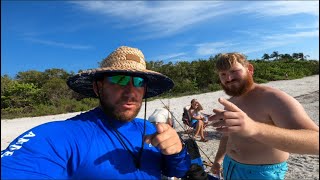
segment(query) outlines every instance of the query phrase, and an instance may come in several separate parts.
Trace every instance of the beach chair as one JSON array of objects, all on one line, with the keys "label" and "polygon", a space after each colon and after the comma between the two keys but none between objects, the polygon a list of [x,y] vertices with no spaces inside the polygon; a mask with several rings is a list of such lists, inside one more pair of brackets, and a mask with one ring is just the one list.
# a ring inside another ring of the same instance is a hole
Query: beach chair
[{"label": "beach chair", "polygon": [[182,121],[184,125],[185,132],[192,135],[193,129],[191,122],[191,118],[188,112],[188,111],[190,107],[190,105],[188,105],[183,108]]}]

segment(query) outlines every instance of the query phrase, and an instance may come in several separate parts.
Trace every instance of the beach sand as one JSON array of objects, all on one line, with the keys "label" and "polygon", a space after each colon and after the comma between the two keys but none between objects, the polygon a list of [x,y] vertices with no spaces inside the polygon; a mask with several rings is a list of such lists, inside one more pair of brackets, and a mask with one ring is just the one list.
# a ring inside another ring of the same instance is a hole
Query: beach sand
[{"label": "beach sand", "polygon": [[[292,80],[275,81],[264,84],[266,85],[277,88],[284,91],[298,100],[303,106],[308,114],[319,127],[319,75],[314,76],[311,76],[300,79]],[[183,129],[179,124],[183,125],[181,119],[182,117],[183,107],[190,104],[191,99],[196,98],[202,105],[205,112],[210,114],[213,108],[223,108],[217,101],[219,97],[229,98],[223,91],[216,91],[218,92],[207,93],[176,98],[156,100],[147,102],[147,110],[146,117],[152,114],[153,110],[163,106],[162,102],[169,105],[172,112],[177,121],[176,124],[176,129],[183,138],[187,138],[187,135],[183,133]],[[12,140],[22,133],[33,127],[47,122],[61,120],[72,117],[80,113],[81,112],[73,113],[47,116],[37,117],[21,118],[8,120],[4,119],[1,120],[1,150],[5,149]],[[315,179],[319,180],[319,155],[308,155],[290,154],[290,157],[288,161],[288,172],[285,179]],[[215,131],[213,127],[210,126],[206,128],[207,134],[208,142],[201,142],[197,141],[203,160],[207,162],[213,161],[219,145],[219,139],[221,135]],[[144,115],[143,107],[137,116],[143,119]]]}]

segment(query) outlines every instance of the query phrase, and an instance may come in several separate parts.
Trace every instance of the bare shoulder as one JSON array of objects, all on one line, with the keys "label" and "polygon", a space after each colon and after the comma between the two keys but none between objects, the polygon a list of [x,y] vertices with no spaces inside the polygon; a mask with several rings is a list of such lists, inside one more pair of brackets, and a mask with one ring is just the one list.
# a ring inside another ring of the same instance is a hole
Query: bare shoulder
[{"label": "bare shoulder", "polygon": [[272,101],[272,103],[276,103],[277,101],[281,101],[294,100],[294,98],[285,92],[281,90],[271,87],[263,85],[257,85],[256,90],[256,94],[259,94],[261,98],[266,99],[264,100]]},{"label": "bare shoulder", "polygon": [[304,111],[301,104],[293,97],[288,94],[285,92],[275,88],[267,86],[262,85],[258,85],[256,89],[258,96],[257,94],[257,99],[261,99],[267,107],[265,107],[271,111],[269,112],[276,113],[281,113],[288,112],[294,110],[298,110],[299,112]]},{"label": "bare shoulder", "polygon": [[273,122],[280,127],[283,127],[297,129],[318,129],[314,123],[310,118],[305,111],[303,107],[296,99],[285,92],[278,89],[262,85],[257,86],[257,91],[263,98],[268,110],[268,113]]}]

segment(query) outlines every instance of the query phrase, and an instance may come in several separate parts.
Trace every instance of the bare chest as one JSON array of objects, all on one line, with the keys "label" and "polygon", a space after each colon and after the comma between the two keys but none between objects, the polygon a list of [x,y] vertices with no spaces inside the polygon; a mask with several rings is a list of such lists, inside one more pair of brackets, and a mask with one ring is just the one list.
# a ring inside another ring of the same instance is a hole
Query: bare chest
[{"label": "bare chest", "polygon": [[236,105],[252,119],[255,121],[264,123],[269,124],[273,124],[272,120],[269,115],[269,108],[263,102],[259,101],[255,101],[248,103],[249,102],[242,103],[236,102],[235,105]]}]

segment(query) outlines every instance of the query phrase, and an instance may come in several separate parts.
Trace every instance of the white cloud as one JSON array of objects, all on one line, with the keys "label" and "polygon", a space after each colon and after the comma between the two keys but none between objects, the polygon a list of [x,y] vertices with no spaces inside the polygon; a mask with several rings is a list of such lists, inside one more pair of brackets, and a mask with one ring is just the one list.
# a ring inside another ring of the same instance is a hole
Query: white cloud
[{"label": "white cloud", "polygon": [[214,21],[216,17],[220,17],[223,15],[229,15],[243,13],[247,13],[266,16],[280,16],[297,14],[302,13],[319,16],[319,1],[253,1],[255,2],[249,1],[247,3],[232,1],[168,1],[90,1],[72,1],[72,3],[89,12],[107,16],[106,19],[110,20],[110,16],[116,18],[120,18],[117,25],[121,27],[135,27],[150,34],[145,35],[149,37],[158,37],[171,35],[192,27],[196,24],[207,20]]},{"label": "white cloud", "polygon": [[121,18],[118,22],[121,27],[131,27],[133,26],[150,33],[158,37],[170,35],[184,30],[197,23],[202,22],[216,16],[223,14],[229,13],[232,11],[227,8],[220,8],[223,4],[222,2],[214,1],[175,1],[154,1],[150,2],[146,1],[98,1],[81,1],[77,2],[71,2],[92,13],[96,13],[108,16],[109,20],[111,15],[116,18]]},{"label": "white cloud", "polygon": [[284,40],[288,40],[294,38],[304,38],[315,37],[319,37],[319,31],[317,30],[313,30],[315,31],[304,31],[292,33],[273,34],[273,35],[264,36],[263,39],[270,40],[275,40],[275,41],[279,40],[283,41]]},{"label": "white cloud", "polygon": [[60,47],[70,49],[76,49],[81,50],[90,49],[94,48],[92,46],[84,45],[70,44],[58,42],[54,41],[44,40],[33,38],[26,38],[24,39],[35,43],[47,45],[52,46]]},{"label": "white cloud", "polygon": [[[242,39],[233,39],[232,41],[216,42],[211,42],[196,44],[197,48],[196,50],[197,54],[202,55],[213,55],[218,53],[231,52],[240,52],[246,54],[263,51],[274,48],[281,47],[294,43],[304,38],[314,38],[312,37],[319,38],[318,29],[313,31],[303,31],[291,33],[285,33],[269,34],[267,35],[263,32],[255,31],[251,33],[248,31],[237,31],[247,35],[245,41]],[[252,36],[247,36],[250,35]]]},{"label": "white cloud", "polygon": [[176,58],[177,58],[181,57],[180,58],[185,55],[187,54],[184,52],[179,52],[181,53],[176,53],[164,55],[158,56],[151,59],[158,60],[168,60]]},{"label": "white cloud", "polygon": [[319,30],[319,20],[318,22],[319,18],[318,20],[313,22],[314,23],[307,24],[305,23],[301,24],[297,23],[287,28],[292,29],[298,29],[296,30],[305,29],[315,29]]},{"label": "white cloud", "polygon": [[250,42],[250,43],[243,45],[240,50],[243,54],[248,54],[258,52],[263,52],[263,54],[266,50],[273,49],[275,48],[284,46],[294,42],[294,41],[291,40],[287,41],[280,41],[282,40],[274,41],[262,41],[260,40],[255,43]]},{"label": "white cloud", "polygon": [[[283,28],[271,29],[267,31],[264,29],[258,29],[238,30],[234,31],[240,34],[236,40],[236,38],[232,39],[233,44],[238,42],[241,46],[239,46],[241,52],[245,54],[264,51],[269,49],[280,48],[297,43],[309,38],[310,39],[319,39],[319,23],[313,21],[313,23],[307,24],[307,23],[303,25],[295,23],[293,26],[287,25]],[[230,52],[232,48],[231,46],[228,50]],[[245,37],[245,41],[241,38],[241,37]]]},{"label": "white cloud", "polygon": [[202,56],[205,55],[213,55],[218,53],[222,53],[226,51],[229,51],[231,48],[236,46],[240,44],[239,43],[235,43],[226,41],[227,42],[216,42],[204,43],[196,44],[195,46],[197,47],[196,52],[198,54]]},{"label": "white cloud", "polygon": [[[288,16],[300,14],[307,14],[317,19],[319,16],[319,1],[249,1],[245,2],[229,1],[151,1],[76,1],[72,3],[77,5],[90,13],[95,13],[101,15],[107,19],[116,19],[116,23],[117,27],[125,28],[132,27],[139,29],[140,33],[144,33],[143,38],[152,38],[168,36],[182,32],[190,28],[199,28],[201,22],[214,22],[218,17],[221,21],[225,15],[230,17],[245,14],[249,17],[267,17],[274,18],[280,16]],[[249,29],[244,31],[240,28],[237,30],[229,30],[235,32],[241,32],[246,34],[246,40],[236,38],[227,41],[200,43],[196,44],[196,54],[201,55],[212,55],[217,53],[234,51],[246,53],[256,52],[289,44],[303,38],[318,37],[319,27],[319,23],[302,22],[296,21],[294,26],[292,22],[288,22],[282,27],[280,27],[276,30],[271,28],[267,31],[262,29],[258,30]],[[183,56],[177,53],[169,55],[159,56],[159,60],[179,57]],[[290,32],[280,32],[284,29],[292,31]],[[270,31],[276,31],[276,34],[274,34]]]},{"label": "white cloud", "polygon": [[254,13],[267,16],[284,16],[298,14],[304,13],[302,14],[308,14],[312,15],[319,16],[319,1],[260,1],[258,2],[246,3],[249,4],[242,9],[246,12],[253,13]]}]

